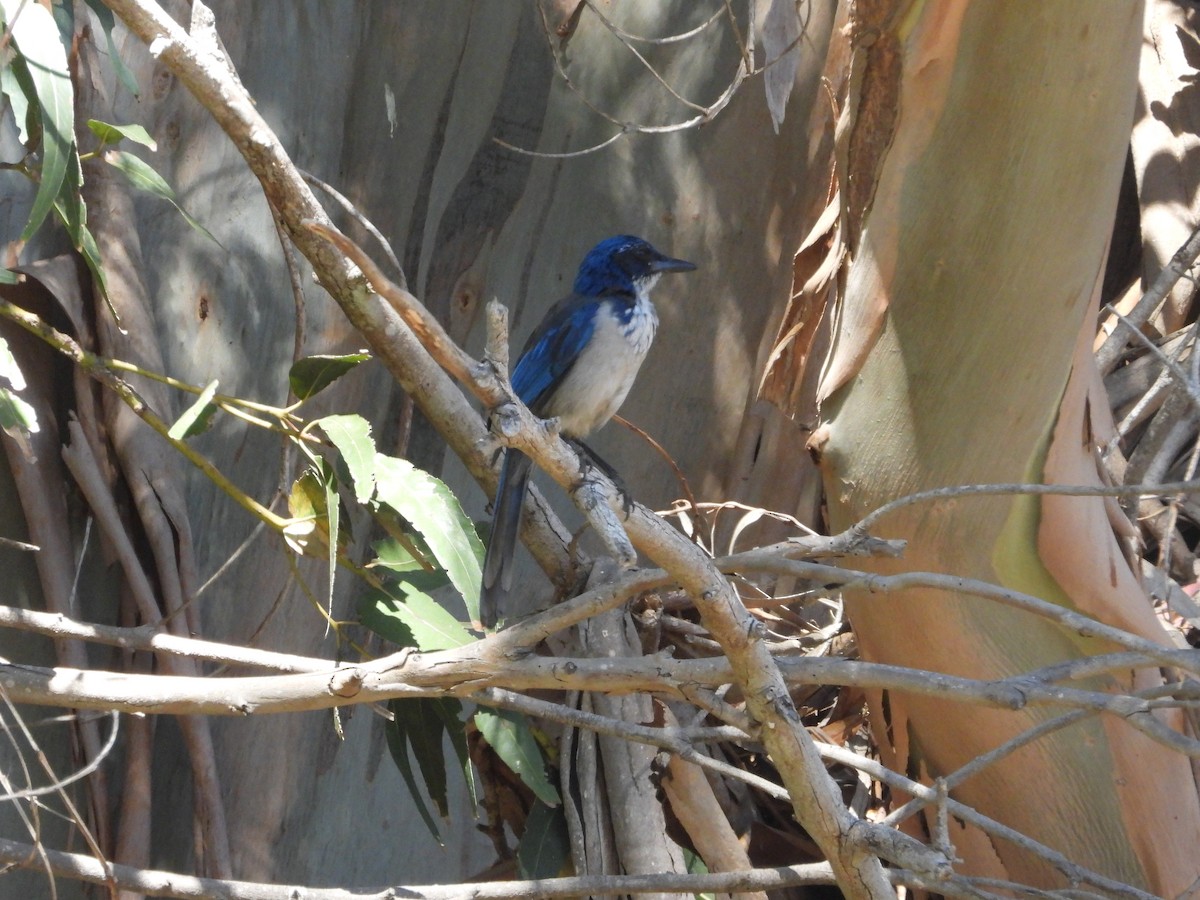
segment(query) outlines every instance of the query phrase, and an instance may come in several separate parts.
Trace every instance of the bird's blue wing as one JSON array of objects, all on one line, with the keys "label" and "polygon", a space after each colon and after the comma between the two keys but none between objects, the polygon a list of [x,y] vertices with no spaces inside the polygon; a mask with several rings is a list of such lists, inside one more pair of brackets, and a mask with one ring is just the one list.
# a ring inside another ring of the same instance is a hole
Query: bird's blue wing
[{"label": "bird's blue wing", "polygon": [[540,414],[540,407],[570,370],[593,335],[597,313],[601,302],[600,298],[571,295],[552,308],[537,330],[532,334],[512,374],[512,384],[515,392],[530,410]]}]

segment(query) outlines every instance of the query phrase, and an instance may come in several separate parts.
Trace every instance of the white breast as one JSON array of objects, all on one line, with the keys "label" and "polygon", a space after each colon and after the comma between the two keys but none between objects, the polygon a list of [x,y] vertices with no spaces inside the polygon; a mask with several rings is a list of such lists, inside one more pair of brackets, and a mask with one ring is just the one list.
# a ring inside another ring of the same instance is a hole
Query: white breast
[{"label": "white breast", "polygon": [[605,424],[621,406],[653,341],[658,322],[655,310],[647,295],[648,285],[638,292],[637,302],[631,306],[624,306],[614,301],[606,301],[597,317],[597,322],[591,340],[555,393],[545,415],[561,417],[562,432],[568,436],[581,437]]}]

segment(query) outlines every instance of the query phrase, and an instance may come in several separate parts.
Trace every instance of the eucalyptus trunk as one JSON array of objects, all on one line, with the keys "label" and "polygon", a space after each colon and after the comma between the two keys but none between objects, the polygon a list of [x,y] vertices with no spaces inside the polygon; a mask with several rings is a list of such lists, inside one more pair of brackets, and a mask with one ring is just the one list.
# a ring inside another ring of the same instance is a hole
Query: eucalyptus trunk
[{"label": "eucalyptus trunk", "polygon": [[[860,81],[852,81],[839,134],[844,291],[818,391],[821,422],[810,444],[819,457],[835,531],[897,497],[931,488],[988,483],[1100,484],[1096,455],[1112,430],[1091,352],[1101,283],[1135,107],[1142,5],[1108,4],[1102,16],[1080,16],[1079,6],[963,3],[861,5],[849,40]],[[1200,806],[1189,761],[1115,716],[1091,716],[1049,733],[993,763],[951,791],[956,797],[1089,867],[1163,895],[1176,896],[1195,880]],[[1110,520],[1104,498],[1006,495],[952,497],[904,506],[875,524],[874,534],[909,541],[903,560],[870,563],[875,572],[926,571],[975,578],[1046,599],[1169,645]],[[990,680],[1111,650],[1111,645],[969,593],[915,588],[882,595],[854,592],[846,599],[863,658]],[[873,730],[892,766],[930,780],[947,774],[1052,717],[1051,711],[985,709],[893,692],[873,695]],[[949,837],[976,872],[1051,887],[1063,884],[1053,866],[1011,844],[990,841],[951,820]],[[1089,678],[1092,689],[1147,687],[1162,683],[1158,670],[1142,670]]]}]

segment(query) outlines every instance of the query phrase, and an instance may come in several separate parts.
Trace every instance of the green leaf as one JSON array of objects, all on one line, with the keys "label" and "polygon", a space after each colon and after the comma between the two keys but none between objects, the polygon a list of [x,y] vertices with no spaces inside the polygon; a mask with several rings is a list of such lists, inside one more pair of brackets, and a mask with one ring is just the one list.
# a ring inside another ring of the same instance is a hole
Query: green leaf
[{"label": "green leaf", "polygon": [[0,378],[6,379],[12,389],[19,391],[26,387],[26,382],[17,362],[8,345],[7,340],[0,336]]},{"label": "green leaf", "polygon": [[375,490],[375,474],[374,465],[375,447],[371,434],[370,424],[362,416],[350,414],[346,415],[330,415],[316,421],[340,453],[349,471],[358,501],[365,504],[371,499]]},{"label": "green leaf", "polygon": [[67,171],[62,183],[59,195],[55,199],[54,208],[67,231],[73,245],[78,250],[83,242],[83,231],[86,227],[87,211],[81,192],[83,180],[82,170],[77,150],[72,144],[68,157]]},{"label": "green leaf", "polygon": [[569,856],[569,841],[565,817],[561,807],[551,807],[539,801],[533,805],[526,819],[525,829],[520,841],[517,857],[520,874],[523,879],[538,879],[553,878],[560,874]]},{"label": "green leaf", "polygon": [[466,732],[466,724],[463,714],[462,704],[457,698],[448,697],[436,699],[433,709],[440,719],[462,770],[471,801],[471,807],[475,808],[478,802],[473,770],[470,760]]},{"label": "green leaf", "polygon": [[297,361],[289,370],[289,382],[292,391],[299,400],[307,400],[328,386],[334,381],[362,363],[370,359],[371,355],[364,350],[357,353],[338,356],[329,356],[323,355],[307,357]]},{"label": "green leaf", "polygon": [[[288,506],[291,519],[283,530],[284,538],[295,552],[305,555],[329,559],[328,547],[330,543],[329,484],[334,477],[331,468],[325,460],[320,457],[294,481],[288,495]],[[335,541],[344,540],[347,529],[337,529],[335,523]],[[336,494],[332,506],[337,507]]]},{"label": "green leaf", "polygon": [[356,604],[361,624],[380,637],[400,647],[418,647],[417,641],[412,630],[398,613],[396,609],[398,602],[382,591],[369,591],[360,595]]},{"label": "green leaf", "polygon": [[[418,812],[434,839],[441,845],[443,844],[436,824],[424,802],[415,780],[409,756],[407,742],[401,729],[394,721],[385,730],[389,751],[407,786]],[[396,710],[392,709],[394,717],[399,720]],[[397,701],[390,701],[389,706],[394,706]]]},{"label": "green leaf", "polygon": [[0,267],[0,284],[9,284],[11,285],[20,283],[20,274],[3,267]]},{"label": "green leaf", "polygon": [[374,632],[400,646],[413,646],[425,651],[450,649],[472,643],[474,639],[463,625],[426,593],[415,587],[411,580],[388,587],[401,597],[377,590],[368,592],[359,602],[360,621]]},{"label": "green leaf", "polygon": [[329,619],[333,619],[334,592],[337,570],[337,557],[339,541],[340,509],[336,474],[327,460],[321,459],[318,464],[323,478],[324,496],[329,537],[327,545],[328,581],[327,612]]},{"label": "green leaf", "polygon": [[482,736],[507,766],[515,772],[538,799],[549,806],[558,806],[561,801],[557,790],[547,777],[542,753],[524,717],[518,714],[504,710],[479,709],[475,714],[475,722]]},{"label": "green leaf", "polygon": [[26,433],[35,433],[39,431],[36,413],[32,406],[7,388],[0,388],[0,427],[6,430],[14,428]]},{"label": "green leaf", "polygon": [[[686,871],[690,874],[708,874],[709,870],[702,857],[693,851],[685,847],[681,847],[684,859]],[[716,900],[717,895],[712,892],[703,892],[692,895],[698,900]]]},{"label": "green leaf", "polygon": [[114,125],[90,118],[87,123],[88,127],[99,139],[103,145],[118,144],[123,138],[145,146],[154,152],[157,148],[157,144],[143,126],[135,124],[123,125]]},{"label": "green leaf", "polygon": [[162,199],[175,203],[176,199],[175,193],[168,183],[146,162],[128,151],[110,150],[104,154],[105,161],[124,174],[133,186]]},{"label": "green leaf", "polygon": [[80,234],[81,240],[79,250],[85,261],[118,328],[125,333],[120,316],[111,301],[107,288],[107,282],[97,244],[89,229],[83,227]]},{"label": "green leaf", "polygon": [[[372,548],[375,554],[371,565],[385,568],[396,573],[425,572],[425,568],[409,549],[393,537],[387,537],[373,543]],[[419,536],[410,536],[419,551],[422,548]],[[443,573],[439,572],[443,583],[450,583]],[[423,590],[429,591],[431,589],[423,586]]]},{"label": "green leaf", "polygon": [[42,161],[39,186],[30,215],[20,239],[26,241],[34,234],[52,208],[67,174],[70,151],[74,143],[73,122],[73,92],[70,80],[65,49],[59,37],[58,28],[51,13],[38,3],[27,3],[12,25],[12,38],[36,95],[42,133]]},{"label": "green leaf", "polygon": [[[685,847],[681,847],[685,863],[686,871],[690,874],[708,874],[709,870],[703,859],[700,855]],[[716,900],[716,893],[710,892],[703,892],[692,895],[698,900]]]},{"label": "green leaf", "polygon": [[216,392],[218,381],[214,380],[207,385],[192,404],[176,421],[168,431],[168,435],[175,440],[183,440],[203,433],[210,427],[212,418],[216,411],[216,406],[212,403],[212,399]]},{"label": "green leaf", "polygon": [[[399,602],[404,602],[404,596],[411,594],[426,594],[430,595],[450,583],[444,571],[438,569],[429,573],[422,568],[420,571],[410,572],[397,580],[387,582],[392,598]],[[452,620],[458,621],[448,613],[445,614]],[[445,611],[444,607],[438,603],[439,610]],[[461,645],[456,643],[456,647]]]},{"label": "green leaf", "polygon": [[444,569],[434,567],[431,571],[427,566],[437,564],[419,534],[407,533],[408,545],[391,536],[381,539],[371,545],[376,554],[368,566],[384,568],[400,576],[399,580],[407,583],[419,590],[431,594],[451,584]]},{"label": "green leaf", "polygon": [[483,552],[483,545],[457,499],[442,481],[416,468],[408,461],[376,453],[375,467],[378,501],[388,506],[410,523],[422,536],[436,560],[446,571],[451,581],[464,599],[470,616],[477,619]]},{"label": "green leaf", "polygon": [[8,386],[0,385],[0,429],[10,431],[16,430],[26,434],[38,432],[40,428],[34,408],[16,393],[26,388],[26,381],[6,341],[0,337],[0,380],[7,381]]},{"label": "green leaf", "polygon": [[407,742],[420,769],[428,795],[442,818],[446,819],[449,815],[446,771],[443,738],[444,726],[443,719],[435,709],[439,701],[433,698],[398,698],[389,701],[388,707],[394,718],[392,725]]},{"label": "green leaf", "polygon": [[18,131],[18,136],[22,145],[30,144],[32,135],[36,130],[36,122],[30,123],[30,100],[36,98],[32,83],[28,81],[28,69],[22,65],[5,65],[0,68],[0,90],[9,101]]},{"label": "green leaf", "polygon": [[123,85],[135,97],[139,97],[139,91],[136,79],[124,63],[116,49],[112,35],[115,25],[113,13],[101,0],[84,0],[88,6],[97,17],[100,22],[106,38],[109,59]]},{"label": "green leaf", "polygon": [[[685,847],[681,847],[684,858],[686,870],[689,874],[709,874],[709,869],[701,856],[693,851]],[[701,896],[712,896],[710,895],[698,895]]]},{"label": "green leaf", "polygon": [[221,246],[214,236],[180,206],[170,185],[147,163],[131,153],[119,150],[109,150],[104,153],[103,159],[123,174],[134,187],[171,203],[191,227],[211,240],[218,246]]},{"label": "green leaf", "polygon": [[0,336],[0,379],[7,382],[8,386],[0,385],[0,427],[7,431],[13,429],[26,433],[35,433],[39,431],[36,413],[33,407],[14,392],[23,390],[26,386],[26,381],[20,368],[5,339]]}]

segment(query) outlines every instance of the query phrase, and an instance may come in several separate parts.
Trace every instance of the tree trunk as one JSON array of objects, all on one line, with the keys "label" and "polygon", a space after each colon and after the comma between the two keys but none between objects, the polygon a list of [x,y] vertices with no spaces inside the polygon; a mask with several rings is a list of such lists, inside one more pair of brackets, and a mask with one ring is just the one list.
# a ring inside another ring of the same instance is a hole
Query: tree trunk
[{"label": "tree trunk", "polygon": [[[1141,25],[1141,4],[1108,7],[1102,17],[1083,17],[1068,3],[1022,8],[986,3],[946,3],[901,11],[889,4],[861,6],[851,42],[858,72],[841,130],[842,219],[849,249],[844,295],[819,391],[822,424],[812,443],[821,458],[832,526],[840,530],[890,500],[922,489],[985,483],[1099,484],[1094,454],[1112,428],[1090,353],[1098,295],[1133,114]],[[1085,718],[1005,756],[953,790],[952,795],[1096,870],[1169,897],[1182,892],[1196,877],[1195,849],[1200,843],[1200,803],[1188,761],[1114,716]],[[870,564],[879,572],[926,571],[976,578],[1043,598],[1168,644],[1114,534],[1102,498],[962,497],[906,506],[880,520],[873,533],[910,542],[902,561]],[[992,680],[1113,649],[1045,620],[966,593],[916,588],[878,596],[857,592],[846,598],[864,658]],[[1049,718],[1050,712],[986,710],[893,693],[873,697],[873,730],[895,769],[940,778]],[[1021,849],[951,825],[951,838],[975,872],[1048,887],[1063,886],[1061,873]],[[1093,678],[1092,688],[1160,684],[1157,669]]]}]

